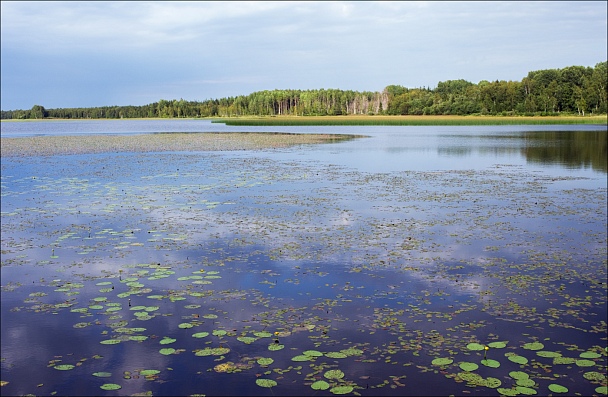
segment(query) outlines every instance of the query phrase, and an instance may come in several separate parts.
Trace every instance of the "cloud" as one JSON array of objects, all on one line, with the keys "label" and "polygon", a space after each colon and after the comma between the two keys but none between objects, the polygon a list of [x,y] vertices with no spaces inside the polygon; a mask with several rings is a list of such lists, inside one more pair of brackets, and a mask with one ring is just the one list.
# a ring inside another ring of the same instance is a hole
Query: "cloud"
[{"label": "cloud", "polygon": [[[227,2],[206,2],[2,2],[2,90],[3,108],[18,108],[9,105],[43,103],[48,107],[91,106],[114,104],[145,104],[162,98],[219,98],[278,88],[308,89],[329,88],[376,91],[390,84],[434,87],[440,81],[462,78],[476,83],[482,80],[519,80],[532,70],[580,65],[591,66],[606,59],[606,2]],[[75,91],[61,92],[67,80]]]}]

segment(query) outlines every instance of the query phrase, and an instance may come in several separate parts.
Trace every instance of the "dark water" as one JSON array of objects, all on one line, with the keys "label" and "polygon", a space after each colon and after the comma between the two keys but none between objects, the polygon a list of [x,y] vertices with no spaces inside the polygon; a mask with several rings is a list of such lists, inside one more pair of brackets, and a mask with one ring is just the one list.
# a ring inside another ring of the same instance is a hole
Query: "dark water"
[{"label": "dark water", "polygon": [[[369,136],[344,143],[259,151],[133,154],[127,153],[2,159],[1,209],[2,213],[1,378],[3,395],[129,395],[142,392],[154,395],[353,395],[496,395],[512,393],[548,395],[565,386],[568,395],[602,395],[606,385],[607,298],[606,269],[606,128],[596,126],[508,127],[292,127],[246,129],[295,132],[344,132]],[[246,131],[207,122],[169,121],[2,123],[2,137],[48,134],[127,133],[173,131]],[[479,365],[469,373],[460,367],[465,362]],[[117,391],[102,390],[104,384],[120,385]],[[475,350],[473,343],[489,346],[489,350]],[[261,380],[274,381],[268,389]],[[163,348],[176,350],[162,355]]]}]

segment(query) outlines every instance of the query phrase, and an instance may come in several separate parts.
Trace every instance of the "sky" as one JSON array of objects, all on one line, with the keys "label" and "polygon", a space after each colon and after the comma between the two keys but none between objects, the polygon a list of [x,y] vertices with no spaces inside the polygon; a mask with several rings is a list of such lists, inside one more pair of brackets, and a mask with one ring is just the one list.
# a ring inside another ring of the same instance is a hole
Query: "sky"
[{"label": "sky", "polygon": [[578,66],[592,67],[607,60],[607,1],[424,2],[305,1],[217,2],[147,2],[1,1],[1,110],[29,109],[36,104],[49,108],[144,105],[163,99],[198,101],[244,95],[263,90],[284,89],[335,89],[361,91],[381,91],[388,85],[435,88],[440,81],[463,79],[471,82],[503,80],[521,81],[530,71]]}]

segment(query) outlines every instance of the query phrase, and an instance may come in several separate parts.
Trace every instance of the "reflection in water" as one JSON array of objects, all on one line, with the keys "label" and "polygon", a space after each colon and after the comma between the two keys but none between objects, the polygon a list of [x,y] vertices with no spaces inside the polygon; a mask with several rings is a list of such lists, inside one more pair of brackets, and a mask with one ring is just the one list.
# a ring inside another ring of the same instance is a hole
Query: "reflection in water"
[{"label": "reflection in water", "polygon": [[529,162],[545,164],[560,164],[569,168],[586,168],[591,167],[594,171],[608,172],[607,161],[607,131],[546,131],[544,132],[532,132],[524,135],[526,146],[521,150]]}]

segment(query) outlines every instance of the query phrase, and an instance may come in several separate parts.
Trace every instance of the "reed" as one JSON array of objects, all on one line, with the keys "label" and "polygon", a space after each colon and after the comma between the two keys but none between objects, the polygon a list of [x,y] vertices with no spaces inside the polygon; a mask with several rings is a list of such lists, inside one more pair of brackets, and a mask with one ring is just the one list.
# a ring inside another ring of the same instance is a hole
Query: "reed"
[{"label": "reed", "polygon": [[606,115],[600,116],[478,116],[374,116],[359,115],[355,116],[291,116],[261,117],[225,118],[213,120],[214,123],[222,123],[233,126],[370,126],[374,125],[383,126],[457,126],[494,125],[559,125],[592,124],[604,125],[608,124],[608,119]]}]

